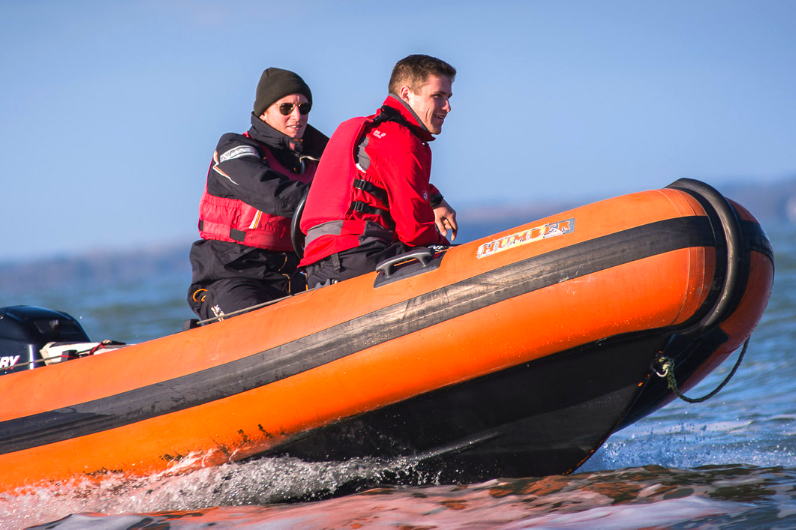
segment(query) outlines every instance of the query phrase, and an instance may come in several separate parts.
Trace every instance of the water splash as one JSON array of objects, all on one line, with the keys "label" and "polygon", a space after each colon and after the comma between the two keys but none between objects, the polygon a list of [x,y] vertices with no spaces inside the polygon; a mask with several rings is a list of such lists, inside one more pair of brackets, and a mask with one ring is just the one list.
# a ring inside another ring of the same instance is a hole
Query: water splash
[{"label": "water splash", "polygon": [[558,528],[632,529],[644,527],[670,527],[686,524],[688,528],[790,528],[796,524],[796,494],[792,488],[796,469],[737,466],[714,466],[689,470],[666,469],[658,465],[620,470],[526,479],[494,480],[479,484],[461,486],[387,487],[319,502],[262,506],[219,506],[202,509],[103,516],[96,514],[74,514],[45,527],[52,529],[97,528],[206,528],[215,524],[240,528],[359,528],[473,528],[477,529]]},{"label": "water splash", "polygon": [[379,483],[393,483],[426,484],[435,483],[437,477],[417,472],[412,461],[401,459],[354,459],[344,462],[312,463],[288,457],[266,458],[199,469],[185,474],[172,473],[132,478],[109,474],[100,481],[83,479],[37,487],[16,495],[0,495],[0,528],[19,528],[57,519],[75,513],[96,512],[107,514],[197,510],[212,506],[268,505],[276,503],[318,500],[362,490]]}]

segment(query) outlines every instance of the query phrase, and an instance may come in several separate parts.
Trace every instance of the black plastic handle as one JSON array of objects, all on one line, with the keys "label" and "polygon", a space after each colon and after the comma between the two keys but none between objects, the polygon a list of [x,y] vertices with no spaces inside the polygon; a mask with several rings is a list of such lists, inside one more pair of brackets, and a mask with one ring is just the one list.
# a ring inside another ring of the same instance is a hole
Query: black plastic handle
[{"label": "black plastic handle", "polygon": [[375,270],[384,274],[385,278],[389,278],[393,272],[394,266],[401,263],[414,259],[419,260],[424,267],[428,265],[435,255],[434,251],[426,247],[418,247],[406,253],[400,254],[382,261],[377,265]]}]

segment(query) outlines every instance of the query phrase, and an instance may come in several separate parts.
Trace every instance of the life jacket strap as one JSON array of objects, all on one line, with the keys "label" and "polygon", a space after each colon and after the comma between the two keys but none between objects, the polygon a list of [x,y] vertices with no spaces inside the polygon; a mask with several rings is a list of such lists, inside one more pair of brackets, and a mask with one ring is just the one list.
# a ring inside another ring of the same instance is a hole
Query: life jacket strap
[{"label": "life jacket strap", "polygon": [[361,201],[352,201],[351,206],[352,210],[360,213],[364,213],[377,215],[383,217],[387,225],[391,227],[395,224],[388,210],[381,209],[368,204]]},{"label": "life jacket strap", "polygon": [[[246,232],[232,228],[230,227],[228,237],[242,244],[245,240]],[[205,231],[204,220],[199,219],[199,229],[202,233]]]},{"label": "life jacket strap", "polygon": [[377,186],[371,182],[362,179],[354,179],[353,184],[354,188],[362,190],[368,193],[377,199],[381,202],[385,204],[389,204],[388,197],[386,190],[382,188]]}]

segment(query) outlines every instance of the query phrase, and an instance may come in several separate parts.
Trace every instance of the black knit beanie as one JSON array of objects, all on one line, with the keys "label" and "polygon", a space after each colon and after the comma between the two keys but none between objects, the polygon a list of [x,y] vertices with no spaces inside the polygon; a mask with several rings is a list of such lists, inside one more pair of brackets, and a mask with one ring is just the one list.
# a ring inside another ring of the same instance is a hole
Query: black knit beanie
[{"label": "black knit beanie", "polygon": [[254,115],[258,117],[271,105],[278,100],[288,95],[296,93],[303,94],[312,105],[312,95],[309,87],[300,76],[290,71],[272,67],[264,71],[257,86],[255,103],[254,104]]}]

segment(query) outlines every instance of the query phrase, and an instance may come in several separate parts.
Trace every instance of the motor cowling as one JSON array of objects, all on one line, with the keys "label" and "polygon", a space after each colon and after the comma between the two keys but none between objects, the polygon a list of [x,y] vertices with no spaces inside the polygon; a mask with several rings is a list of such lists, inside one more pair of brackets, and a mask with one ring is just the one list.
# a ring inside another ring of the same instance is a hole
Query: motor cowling
[{"label": "motor cowling", "polygon": [[66,313],[40,307],[20,305],[0,308],[0,375],[35,368],[46,364],[40,351],[45,345],[55,342],[88,343],[90,339],[80,324],[71,316]]}]

